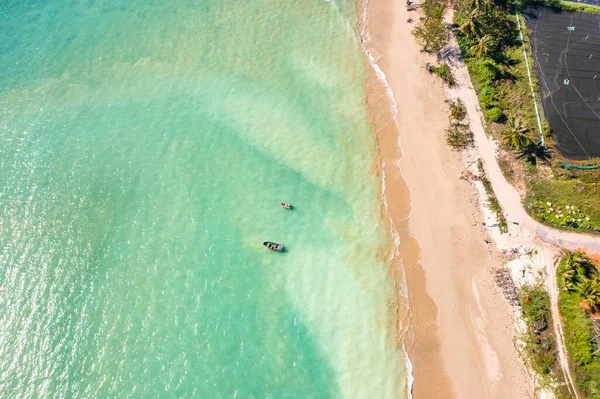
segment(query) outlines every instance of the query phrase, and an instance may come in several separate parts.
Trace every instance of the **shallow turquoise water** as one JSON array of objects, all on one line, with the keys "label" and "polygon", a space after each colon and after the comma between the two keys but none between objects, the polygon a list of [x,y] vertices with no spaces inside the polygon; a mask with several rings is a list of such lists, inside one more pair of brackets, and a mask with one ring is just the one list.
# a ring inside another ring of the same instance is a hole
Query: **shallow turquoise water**
[{"label": "shallow turquoise water", "polygon": [[[0,7],[0,168],[0,398],[56,397],[67,398],[116,397],[280,398],[401,397],[405,388],[403,357],[389,330],[394,288],[382,257],[388,237],[380,224],[379,179],[374,172],[375,143],[367,122],[364,95],[366,69],[355,30],[354,2],[239,0],[112,1],[70,0],[61,1],[4,1]],[[266,239],[284,243],[287,253],[269,253],[260,244]],[[298,209],[286,212],[278,205],[281,200],[292,202]]]}]

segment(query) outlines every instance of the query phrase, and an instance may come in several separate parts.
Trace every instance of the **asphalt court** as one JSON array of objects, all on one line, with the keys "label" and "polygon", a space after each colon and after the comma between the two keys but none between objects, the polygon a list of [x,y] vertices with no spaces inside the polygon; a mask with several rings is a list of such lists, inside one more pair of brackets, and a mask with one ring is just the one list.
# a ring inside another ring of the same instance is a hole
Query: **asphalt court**
[{"label": "asphalt court", "polygon": [[544,114],[550,125],[558,152],[568,158],[581,160],[600,156],[600,15],[567,12],[540,6],[528,6],[523,11],[530,34],[530,41],[532,48],[536,74],[540,83],[541,95]]}]

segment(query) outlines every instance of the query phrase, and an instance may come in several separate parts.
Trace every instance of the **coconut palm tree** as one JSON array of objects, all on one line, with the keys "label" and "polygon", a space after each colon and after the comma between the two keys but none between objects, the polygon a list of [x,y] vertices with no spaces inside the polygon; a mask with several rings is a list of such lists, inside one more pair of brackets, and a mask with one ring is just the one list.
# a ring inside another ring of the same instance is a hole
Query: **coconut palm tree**
[{"label": "coconut palm tree", "polygon": [[483,10],[484,11],[489,11],[492,7],[492,2],[489,0],[466,0],[465,4],[469,9],[476,10],[479,12]]},{"label": "coconut palm tree", "polygon": [[579,288],[580,294],[584,302],[590,306],[592,312],[595,312],[595,306],[600,303],[600,285],[597,280],[590,279],[586,279],[580,284]]},{"label": "coconut palm tree", "polygon": [[576,277],[576,273],[575,269],[564,269],[561,275],[563,282],[563,290],[569,292],[573,290],[574,288]]},{"label": "coconut palm tree", "polygon": [[484,58],[490,52],[492,43],[492,35],[486,34],[478,39],[478,41],[475,45],[471,47],[471,52],[478,58]]},{"label": "coconut palm tree", "polygon": [[560,261],[561,269],[561,275],[565,283],[565,289],[569,286],[568,290],[572,289],[576,284],[584,279],[590,279],[597,274],[597,270],[590,260],[582,252],[576,251],[572,252],[564,249],[561,253],[562,257]]},{"label": "coconut palm tree", "polygon": [[473,9],[475,10],[471,10],[467,16],[461,19],[458,27],[459,31],[469,38],[474,37],[478,35],[480,30],[480,26],[477,21],[481,13],[479,10]]},{"label": "coconut palm tree", "polygon": [[513,149],[517,151],[521,151],[528,146],[531,142],[529,138],[524,134],[528,131],[527,124],[519,117],[511,117],[509,122],[509,126],[503,133],[503,139],[505,143],[508,147]]}]

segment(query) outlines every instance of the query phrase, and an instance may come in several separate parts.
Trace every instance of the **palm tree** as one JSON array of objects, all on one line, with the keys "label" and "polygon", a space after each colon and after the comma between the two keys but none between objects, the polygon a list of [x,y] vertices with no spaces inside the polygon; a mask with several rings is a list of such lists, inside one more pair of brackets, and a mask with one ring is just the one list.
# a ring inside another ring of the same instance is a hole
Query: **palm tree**
[{"label": "palm tree", "polygon": [[478,19],[481,14],[478,10],[475,9],[470,11],[467,17],[463,18],[460,22],[458,29],[466,36],[470,38],[477,36],[479,32],[480,28],[478,23]]},{"label": "palm tree", "polygon": [[511,117],[508,128],[503,132],[503,139],[505,143],[508,147],[513,149],[517,151],[521,151],[525,148],[531,143],[530,139],[526,136],[527,128],[526,122],[525,122],[519,117]]},{"label": "palm tree", "polygon": [[586,279],[580,284],[579,288],[580,294],[583,300],[583,302],[589,305],[592,312],[595,312],[595,306],[600,303],[600,284],[595,280],[590,279]]},{"label": "palm tree", "polygon": [[492,8],[492,4],[490,0],[467,0],[466,3],[467,7],[473,10],[479,11],[484,10],[484,11],[488,11]]},{"label": "palm tree", "polygon": [[533,158],[533,159],[537,158],[543,161],[548,161],[551,155],[548,149],[539,142],[535,143],[531,142],[528,146],[521,150],[517,158],[522,159],[529,159]]},{"label": "palm tree", "polygon": [[492,36],[487,34],[481,37],[480,37],[478,41],[475,45],[471,47],[471,52],[478,58],[483,58],[490,52],[491,48]]},{"label": "palm tree", "polygon": [[576,277],[576,273],[575,269],[564,269],[564,270],[561,275],[561,276],[563,280],[563,290],[569,292],[573,290]]},{"label": "palm tree", "polygon": [[597,271],[595,267],[587,257],[582,252],[578,251],[572,252],[564,249],[561,253],[562,257],[560,263],[561,264],[562,276],[565,282],[567,282],[571,289],[578,280],[585,279],[590,279],[595,275]]}]

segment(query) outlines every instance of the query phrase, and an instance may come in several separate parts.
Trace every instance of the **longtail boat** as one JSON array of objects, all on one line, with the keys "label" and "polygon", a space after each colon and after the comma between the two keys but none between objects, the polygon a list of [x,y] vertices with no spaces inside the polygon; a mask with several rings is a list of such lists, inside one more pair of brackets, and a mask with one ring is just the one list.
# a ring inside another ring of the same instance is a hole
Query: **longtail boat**
[{"label": "longtail boat", "polygon": [[283,246],[280,244],[273,242],[266,241],[262,243],[265,247],[271,250],[278,252],[282,252],[283,250]]}]

